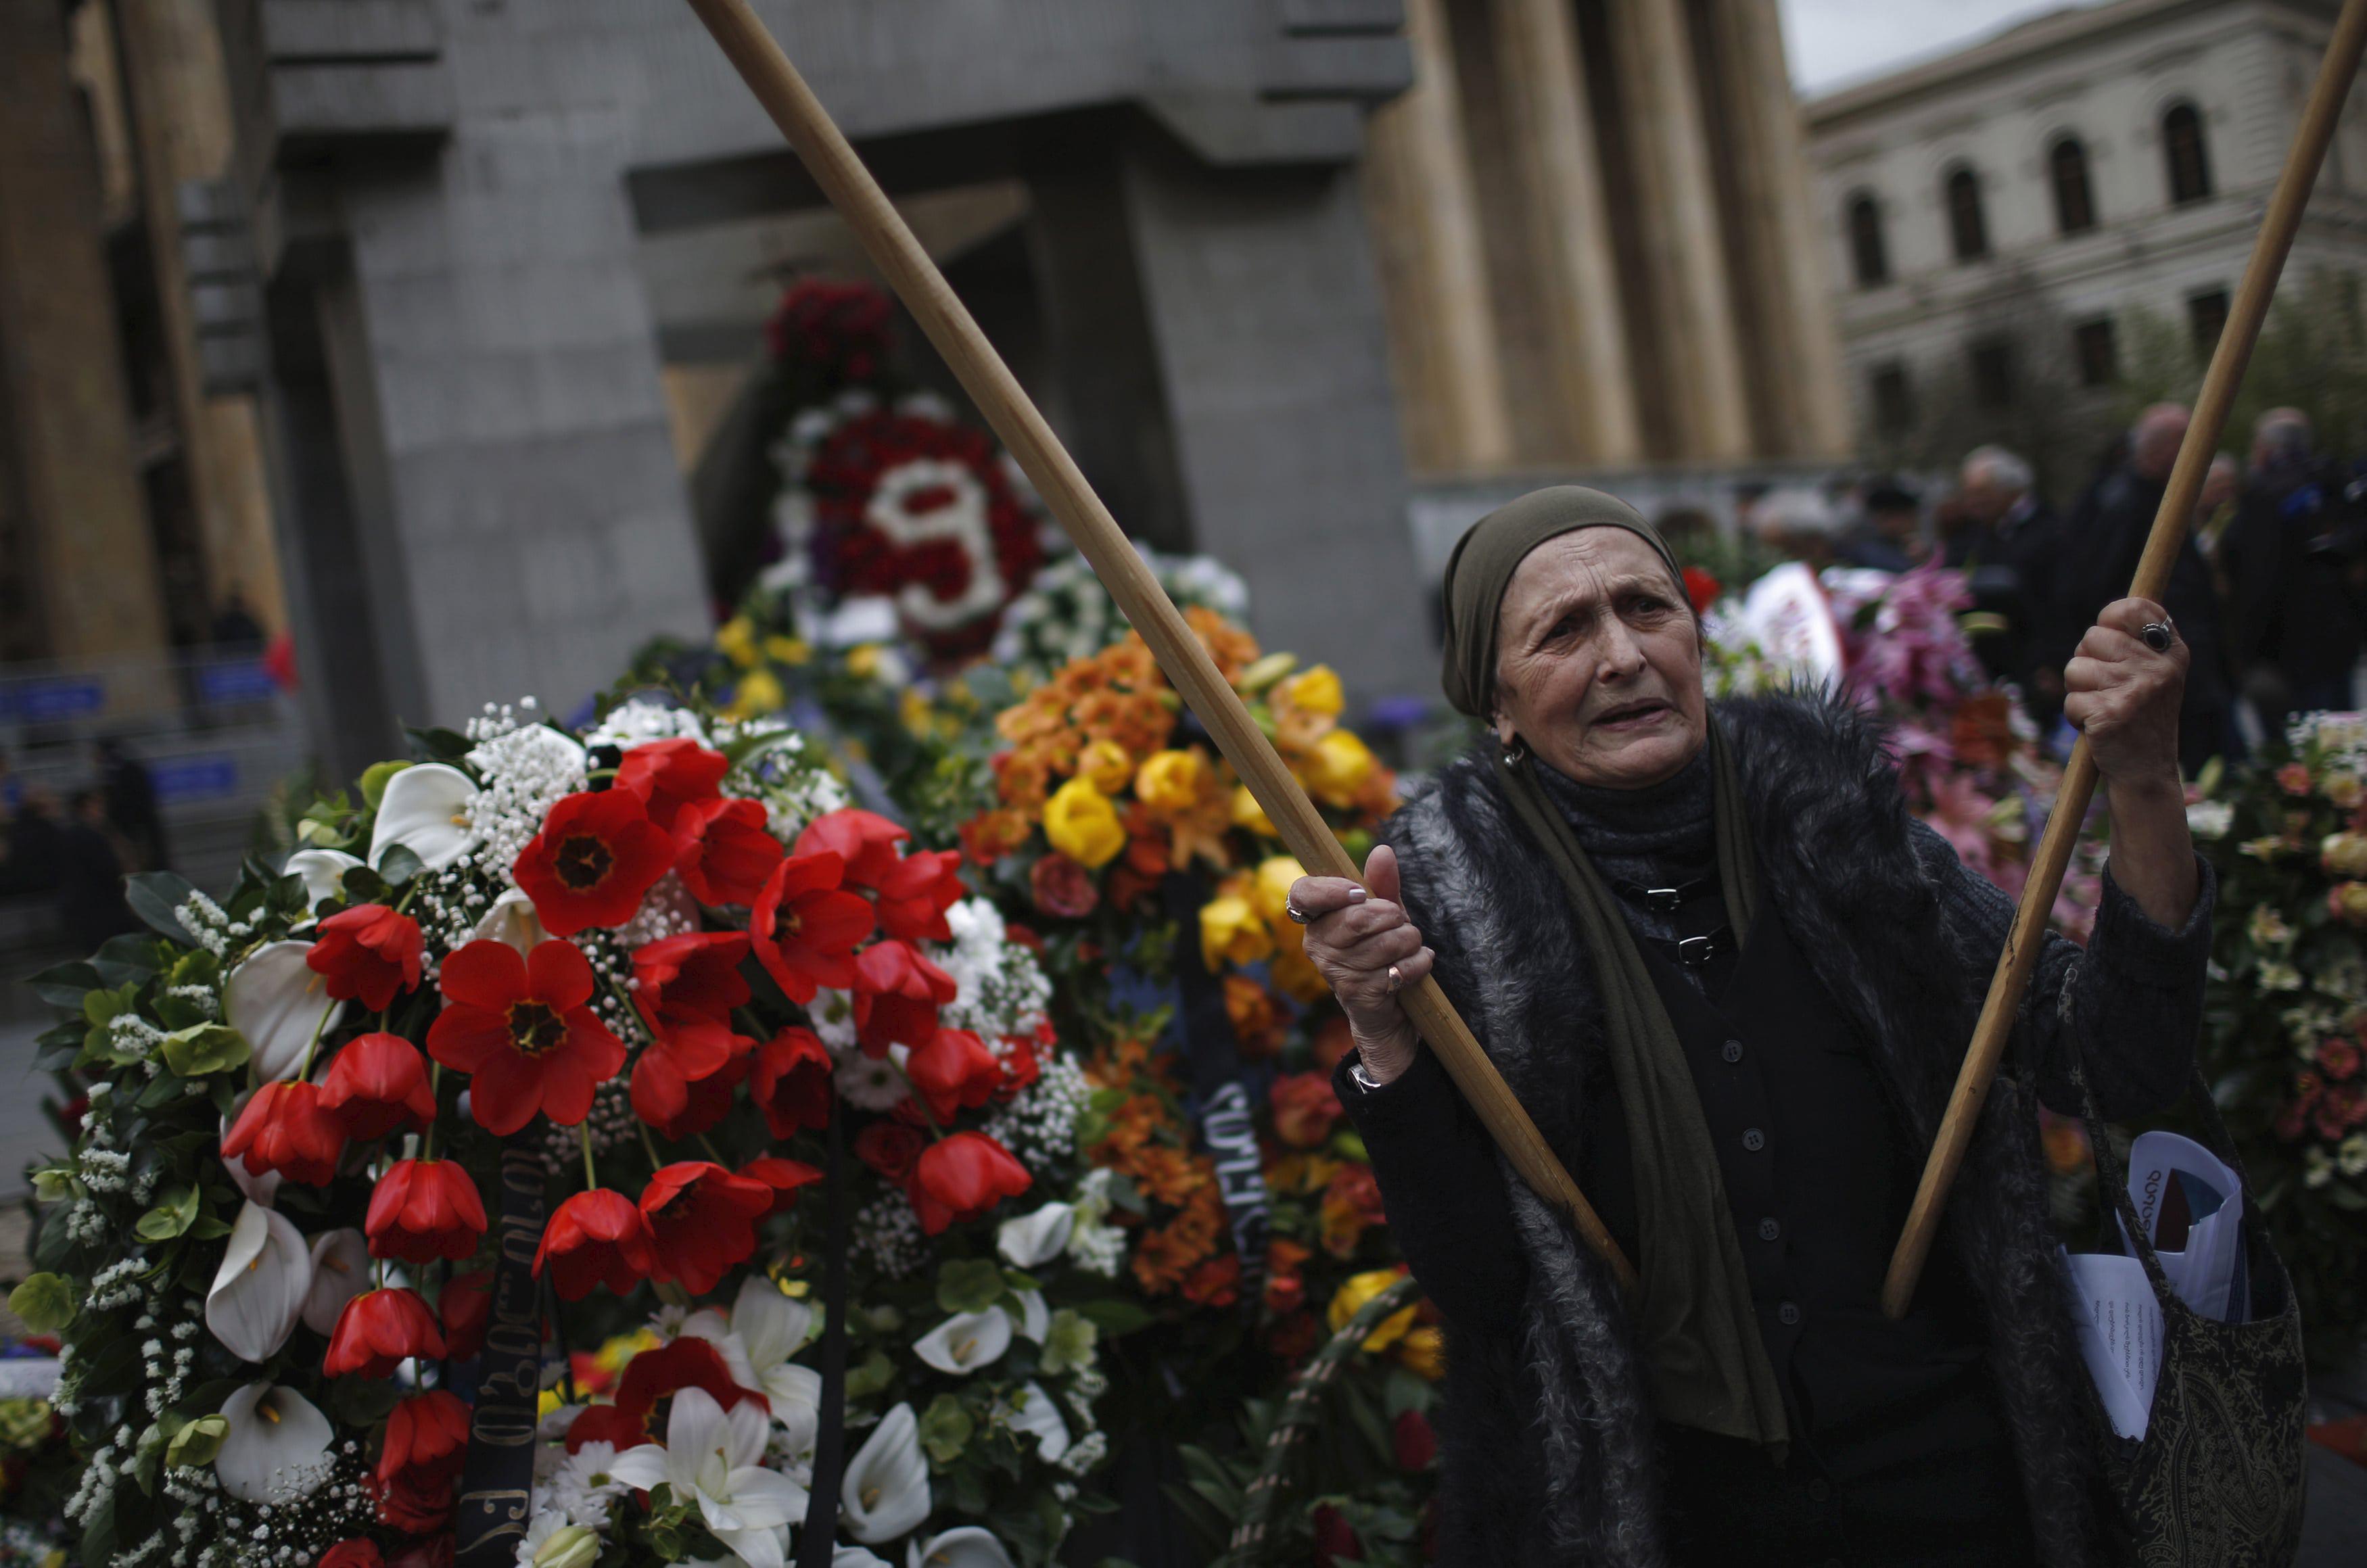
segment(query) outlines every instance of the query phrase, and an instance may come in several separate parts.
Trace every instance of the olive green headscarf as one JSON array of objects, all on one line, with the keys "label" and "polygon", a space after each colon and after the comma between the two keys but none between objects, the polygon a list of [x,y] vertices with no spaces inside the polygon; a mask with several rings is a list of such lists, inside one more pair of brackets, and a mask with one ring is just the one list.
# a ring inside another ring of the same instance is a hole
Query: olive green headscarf
[{"label": "olive green headscarf", "polygon": [[1442,682],[1448,700],[1460,712],[1484,719],[1492,705],[1498,650],[1498,620],[1502,600],[1521,561],[1538,546],[1559,535],[1589,527],[1617,527],[1635,534],[1651,547],[1666,565],[1681,596],[1683,591],[1682,571],[1660,535],[1632,506],[1604,492],[1580,486],[1557,486],[1534,491],[1486,515],[1467,529],[1451,555],[1443,582],[1446,616]]}]

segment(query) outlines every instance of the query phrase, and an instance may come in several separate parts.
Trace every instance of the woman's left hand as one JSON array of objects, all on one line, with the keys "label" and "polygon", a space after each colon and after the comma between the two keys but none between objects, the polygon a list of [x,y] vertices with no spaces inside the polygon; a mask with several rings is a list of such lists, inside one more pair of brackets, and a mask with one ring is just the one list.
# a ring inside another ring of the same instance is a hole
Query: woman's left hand
[{"label": "woman's left hand", "polygon": [[2101,774],[2109,782],[2127,785],[2179,784],[2180,720],[2183,683],[2191,657],[2185,642],[2174,635],[2167,650],[2157,651],[2141,639],[2147,624],[2169,624],[2170,616],[2157,603],[2131,597],[2110,604],[2085,636],[2065,671],[2065,716],[2087,737]]}]

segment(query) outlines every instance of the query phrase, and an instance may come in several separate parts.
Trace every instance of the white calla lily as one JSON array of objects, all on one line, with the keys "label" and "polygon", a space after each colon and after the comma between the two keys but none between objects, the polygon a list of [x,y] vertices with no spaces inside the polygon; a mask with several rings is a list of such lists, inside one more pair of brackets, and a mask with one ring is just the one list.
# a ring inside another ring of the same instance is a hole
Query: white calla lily
[{"label": "white calla lily", "polygon": [[841,1486],[842,1522],[847,1532],[859,1541],[870,1545],[890,1541],[913,1530],[928,1517],[932,1506],[927,1463],[919,1442],[917,1419],[909,1403],[900,1403],[886,1414],[847,1467]]},{"label": "white calla lily", "polygon": [[474,928],[471,938],[500,941],[526,955],[538,944],[549,937],[529,896],[514,887],[504,891]]},{"label": "white calla lily", "polygon": [[986,1529],[971,1526],[941,1532],[923,1544],[915,1542],[908,1550],[908,1568],[1014,1568],[1012,1560],[1000,1543]]},{"label": "white calla lily", "polygon": [[1049,1331],[1050,1313],[1043,1294],[1036,1291],[1016,1291],[1012,1293],[1021,1311],[1015,1325],[1018,1333],[1034,1343],[1042,1344]]},{"label": "white calla lily", "polygon": [[459,856],[472,840],[468,813],[479,791],[465,773],[446,763],[425,763],[407,767],[392,775],[382,793],[374,826],[368,858],[372,865],[379,863],[386,850],[398,843],[410,850],[428,871],[441,870]]},{"label": "white calla lily", "polygon": [[749,1568],[785,1568],[787,1529],[793,1520],[801,1522],[808,1504],[808,1491],[785,1475],[762,1466],[772,1422],[753,1401],[743,1401],[727,1412],[706,1391],[691,1386],[674,1394],[664,1446],[642,1445],[617,1456],[607,1472],[612,1480],[643,1490],[668,1483],[676,1501],[696,1501],[706,1527]]},{"label": "white calla lily", "polygon": [[[245,1200],[267,1207],[273,1206],[283,1178],[277,1170],[266,1170],[259,1175],[250,1174],[246,1169],[243,1159],[232,1159],[222,1162],[230,1176]],[[235,1119],[235,1114],[220,1121],[221,1136],[226,1137]],[[243,1110],[247,1097],[241,1097],[236,1104],[238,1110]]]},{"label": "white calla lily", "polygon": [[263,945],[230,974],[224,987],[225,1021],[243,1037],[252,1050],[253,1067],[264,1083],[292,1077],[315,1039],[335,1024],[348,1004],[327,998],[324,978],[306,964],[311,943],[283,940]]},{"label": "white calla lily", "polygon": [[259,1382],[244,1385],[228,1398],[221,1413],[229,1427],[213,1464],[223,1491],[250,1503],[286,1503],[310,1495],[326,1478],[332,1467],[333,1427],[327,1417],[295,1390]]},{"label": "white calla lily", "polygon": [[1028,1214],[1005,1221],[998,1227],[997,1248],[1014,1268],[1029,1270],[1058,1258],[1067,1247],[1074,1224],[1075,1213],[1073,1205],[1058,1201],[1048,1203]]},{"label": "white calla lily", "polygon": [[311,1280],[302,1305],[301,1319],[308,1327],[323,1336],[331,1335],[346,1303],[370,1287],[370,1257],[365,1235],[358,1229],[345,1227],[329,1231],[313,1239],[310,1249]]},{"label": "white calla lily", "polygon": [[1071,1445],[1070,1434],[1057,1405],[1037,1382],[1031,1381],[1021,1388],[1010,1423],[1014,1430],[1030,1434],[1037,1438],[1039,1457],[1048,1462],[1057,1462]]},{"label": "white calla lily", "polygon": [[1012,1318],[999,1306],[991,1306],[980,1312],[956,1314],[914,1342],[913,1352],[926,1364],[942,1372],[963,1376],[999,1359],[1009,1347],[1013,1333]]},{"label": "white calla lily", "polygon": [[250,1201],[243,1205],[229,1236],[227,1251],[207,1296],[204,1316],[209,1330],[241,1359],[258,1364],[266,1360],[284,1344],[303,1314],[312,1278],[311,1253],[294,1224],[277,1213]]},{"label": "white calla lily", "polygon": [[307,915],[323,899],[343,897],[343,879],[345,873],[365,863],[359,858],[342,852],[317,848],[300,849],[289,856],[282,874],[299,875],[302,880]]},{"label": "white calla lily", "polygon": [[891,1564],[863,1547],[839,1543],[834,1546],[830,1568],[892,1568]]}]

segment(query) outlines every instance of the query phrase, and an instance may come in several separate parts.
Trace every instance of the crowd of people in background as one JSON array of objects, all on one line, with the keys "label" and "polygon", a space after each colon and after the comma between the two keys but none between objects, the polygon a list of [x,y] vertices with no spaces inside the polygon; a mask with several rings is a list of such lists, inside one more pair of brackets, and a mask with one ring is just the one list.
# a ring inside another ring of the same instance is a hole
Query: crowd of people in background
[{"label": "crowd of people in background", "polygon": [[146,767],[117,740],[106,739],[94,743],[89,760],[95,783],[72,791],[62,807],[54,793],[17,780],[5,757],[0,757],[0,897],[54,903],[59,935],[78,953],[90,953],[110,937],[138,928],[125,899],[122,878],[129,873],[166,869],[170,853],[153,783]]},{"label": "crowd of people in background", "polygon": [[[1754,541],[1776,556],[1810,564],[1898,571],[1932,561],[1964,571],[1976,605],[1966,626],[1991,675],[2017,683],[2041,724],[2052,726],[2061,712],[2063,668],[2103,606],[2126,594],[2165,494],[2191,416],[2182,405],[2147,407],[2109,453],[2071,506],[2059,513],[2040,492],[2030,463],[2003,446],[1981,446],[1965,457],[1952,491],[1928,499],[1897,479],[1876,479],[1839,498],[1813,489],[1781,489],[1750,498],[1742,519]],[[2213,461],[2161,599],[2192,654],[2181,721],[2181,761],[2191,775],[2214,757],[2243,758],[2253,736],[2278,735],[2292,713],[2355,707],[2354,677],[2367,635],[2367,483],[2318,452],[2309,420],[2296,409],[2274,409],[2257,419],[2246,461],[2223,454]]]}]

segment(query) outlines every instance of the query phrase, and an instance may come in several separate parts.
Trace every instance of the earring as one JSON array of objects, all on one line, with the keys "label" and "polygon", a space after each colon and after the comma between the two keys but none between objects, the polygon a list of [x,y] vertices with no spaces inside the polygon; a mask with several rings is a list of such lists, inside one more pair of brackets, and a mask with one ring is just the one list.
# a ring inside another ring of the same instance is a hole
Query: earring
[{"label": "earring", "polygon": [[1519,766],[1526,758],[1529,752],[1524,739],[1516,734],[1503,752],[1503,761],[1508,766]]}]

